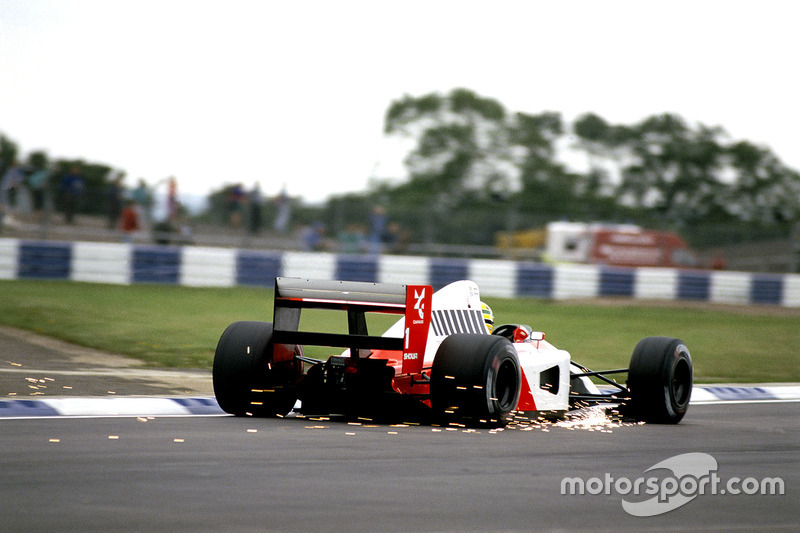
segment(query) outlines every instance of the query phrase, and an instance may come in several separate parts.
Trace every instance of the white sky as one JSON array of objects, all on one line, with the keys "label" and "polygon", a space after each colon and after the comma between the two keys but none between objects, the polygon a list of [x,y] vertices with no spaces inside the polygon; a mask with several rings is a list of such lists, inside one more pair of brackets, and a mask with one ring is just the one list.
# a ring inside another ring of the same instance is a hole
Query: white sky
[{"label": "white sky", "polygon": [[253,0],[0,0],[0,132],[18,143],[24,155],[42,148],[53,158],[81,158],[127,171],[129,184],[141,176],[151,183],[174,174],[182,192],[204,195],[225,183],[260,181],[264,194],[273,195],[286,183],[289,193],[314,202],[336,192],[365,190],[370,176],[402,177],[398,144],[382,134],[384,113],[395,98],[463,87],[501,102],[511,112],[557,111],[568,121],[585,112],[595,112],[610,122],[631,124],[647,116],[666,112],[677,113],[692,124],[720,125],[733,137],[769,147],[789,166],[800,170],[800,72],[798,68],[800,3],[793,0],[476,1],[472,0]]}]

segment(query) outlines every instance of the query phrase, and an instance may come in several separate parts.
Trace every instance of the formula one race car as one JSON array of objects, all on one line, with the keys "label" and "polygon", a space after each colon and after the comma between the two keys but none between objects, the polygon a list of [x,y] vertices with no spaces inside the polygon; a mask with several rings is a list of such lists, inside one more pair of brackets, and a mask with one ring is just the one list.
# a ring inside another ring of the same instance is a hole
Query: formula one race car
[{"label": "formula one race car", "polygon": [[[240,416],[285,416],[294,408],[307,415],[337,414],[389,421],[393,419],[465,424],[471,426],[495,426],[504,424],[512,412],[543,413],[556,416],[572,409],[593,405],[612,405],[627,417],[647,422],[678,423],[687,411],[694,375],[689,351],[680,339],[647,336],[635,346],[629,368],[594,372],[572,361],[569,353],[545,341],[544,334],[524,325],[501,325],[490,333],[483,315],[478,286],[470,281],[457,281],[434,293],[431,286],[276,278],[273,322],[237,322],[230,325],[218,340],[213,367],[213,384],[217,400],[223,411]],[[301,310],[307,308],[347,311],[348,333],[299,332]],[[403,316],[380,337],[367,333],[367,313],[389,313]],[[323,361],[304,356],[303,345],[347,348]],[[626,387],[607,376],[627,372]],[[608,385],[600,389],[591,378]]]}]

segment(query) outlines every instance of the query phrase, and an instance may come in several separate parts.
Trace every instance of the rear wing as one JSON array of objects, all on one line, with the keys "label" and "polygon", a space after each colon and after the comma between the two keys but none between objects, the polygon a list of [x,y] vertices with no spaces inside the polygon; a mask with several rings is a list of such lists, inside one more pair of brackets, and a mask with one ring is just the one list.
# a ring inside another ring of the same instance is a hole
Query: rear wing
[{"label": "rear wing", "polygon": [[[295,345],[310,345],[349,348],[352,357],[367,357],[371,349],[398,351],[403,353],[402,373],[421,373],[431,318],[432,287],[428,285],[407,285],[343,281],[315,280],[277,277],[275,281],[273,328],[273,338],[275,345],[292,353]],[[299,331],[300,315],[303,308],[343,310],[347,312],[348,330],[347,334]],[[370,335],[367,329],[366,312],[405,315],[404,334],[402,338]]]}]

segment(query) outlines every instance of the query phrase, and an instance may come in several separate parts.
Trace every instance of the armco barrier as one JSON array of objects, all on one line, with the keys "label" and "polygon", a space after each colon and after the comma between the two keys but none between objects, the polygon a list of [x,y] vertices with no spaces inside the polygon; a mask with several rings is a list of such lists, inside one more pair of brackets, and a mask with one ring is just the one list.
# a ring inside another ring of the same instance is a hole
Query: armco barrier
[{"label": "armco barrier", "polygon": [[594,265],[548,265],[539,263],[481,259],[470,260],[384,255],[341,255],[325,253],[238,250],[221,248],[161,246],[109,243],[30,241],[0,238],[0,279],[61,279],[118,284],[143,283],[178,284],[192,286],[222,286],[246,285],[271,287],[276,276],[286,276],[391,283],[432,284],[436,289],[458,279],[473,279],[485,296],[504,297],[525,296],[552,299],[589,298],[608,296],[644,299],[686,300],[731,304],[757,304],[800,307],[800,274],[777,275],[722,271],[705,271],[650,268],[625,268]]}]

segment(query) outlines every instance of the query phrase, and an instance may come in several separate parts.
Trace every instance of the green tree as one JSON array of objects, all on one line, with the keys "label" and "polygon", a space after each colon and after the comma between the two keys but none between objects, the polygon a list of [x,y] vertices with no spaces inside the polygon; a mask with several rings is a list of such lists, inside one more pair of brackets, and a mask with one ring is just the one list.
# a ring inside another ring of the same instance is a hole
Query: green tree
[{"label": "green tree", "polygon": [[556,143],[563,134],[564,127],[560,114],[549,112],[536,115],[518,113],[510,126],[513,153],[518,154],[518,166],[520,174],[521,190],[515,195],[520,210],[521,224],[526,227],[542,224],[553,218],[561,218],[570,216],[577,206],[579,176],[573,173],[567,172],[563,165],[556,160]]},{"label": "green tree", "polygon": [[510,172],[513,168],[511,156],[508,151],[508,132],[505,126],[506,111],[500,103],[492,99],[481,97],[466,89],[455,89],[447,95],[431,94],[416,98],[407,96],[391,105],[386,115],[385,130],[387,134],[398,134],[417,138],[417,146],[409,155],[406,160],[411,180],[426,183],[435,196],[447,191],[450,198],[477,191],[482,194],[511,186],[514,179]]},{"label": "green tree", "polygon": [[467,89],[455,89],[446,95],[435,93],[416,98],[408,96],[392,103],[386,114],[385,132],[390,135],[400,135],[416,139],[416,146],[405,160],[410,176],[409,183],[400,186],[393,196],[392,203],[406,206],[415,213],[415,233],[427,242],[447,240],[458,242],[465,238],[463,229],[459,232],[458,212],[465,202],[486,202],[494,193],[516,187],[516,169],[509,149],[508,132],[506,122],[507,114],[503,106],[495,100],[482,97]]},{"label": "green tree", "polygon": [[47,154],[43,151],[36,151],[29,154],[27,158],[26,163],[31,169],[38,170],[42,170],[48,167],[49,163],[49,159]]},{"label": "green tree", "polygon": [[18,145],[1,133],[0,134],[0,171],[3,171],[9,167],[18,157]]},{"label": "green tree", "polygon": [[616,192],[615,179],[621,175],[625,160],[626,146],[636,136],[630,127],[619,125],[611,125],[604,119],[593,113],[587,113],[577,118],[573,125],[572,130],[577,139],[576,147],[586,153],[589,163],[589,168],[584,185],[585,196],[594,197],[613,196]]},{"label": "green tree", "polygon": [[455,242],[471,241],[483,244],[491,242],[496,231],[540,224],[553,216],[564,216],[578,205],[575,195],[580,176],[569,173],[555,160],[556,144],[564,129],[560,115],[556,112],[533,115],[521,113],[509,114],[499,102],[464,89],[457,89],[446,95],[430,94],[417,98],[407,96],[391,105],[387,113],[385,131],[389,134],[399,134],[415,138],[417,143],[405,161],[411,179],[392,193],[392,202],[398,204],[398,197],[408,199],[407,206],[417,211],[424,210],[417,218],[425,224],[421,231],[425,241],[440,240],[445,237]]},{"label": "green tree", "polygon": [[592,127],[592,122],[586,119],[581,125],[580,134],[592,151],[597,149],[597,145],[605,145],[610,153],[614,151],[616,160],[621,162],[620,181],[616,189],[619,202],[640,209],[651,209],[672,222],[687,223],[701,218],[709,212],[720,195],[721,184],[720,179],[724,164],[724,152],[718,140],[725,133],[720,129],[701,126],[695,130],[690,128],[680,116],[665,114],[647,118],[630,128],[616,127]]},{"label": "green tree", "polygon": [[725,198],[724,205],[728,212],[745,221],[754,221],[764,224],[788,222],[800,219],[800,176],[797,172],[787,168],[781,162],[770,150],[757,146],[745,141],[740,141],[727,148],[727,152],[733,172],[733,181]]}]

